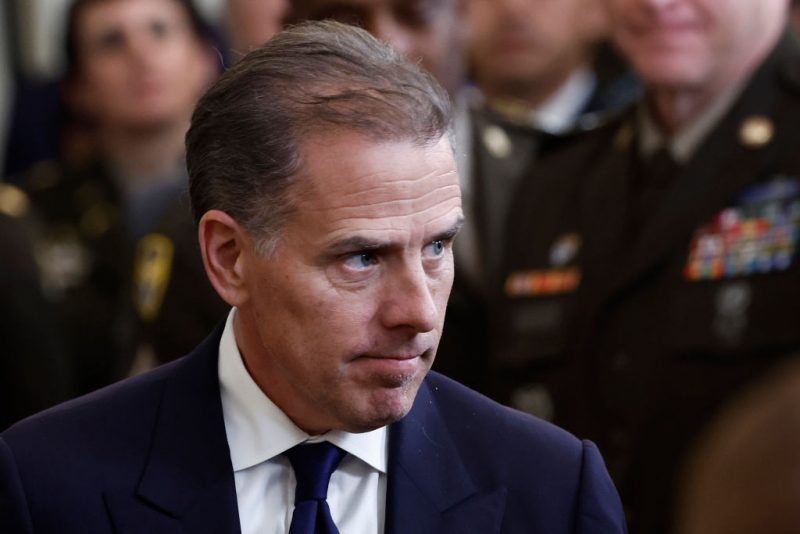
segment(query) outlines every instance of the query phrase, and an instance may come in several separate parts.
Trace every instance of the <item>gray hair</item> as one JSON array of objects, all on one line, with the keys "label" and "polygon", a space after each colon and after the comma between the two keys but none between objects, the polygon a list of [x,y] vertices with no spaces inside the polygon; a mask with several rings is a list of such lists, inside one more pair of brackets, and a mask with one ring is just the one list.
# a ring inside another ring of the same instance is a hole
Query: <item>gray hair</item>
[{"label": "gray hair", "polygon": [[274,250],[280,231],[295,208],[289,193],[302,166],[300,147],[306,135],[337,129],[357,131],[376,141],[409,141],[421,147],[434,144],[451,131],[452,111],[447,94],[431,76],[361,29],[330,21],[302,23],[279,33],[265,45],[249,53],[219,79],[199,102],[186,138],[187,160],[193,213],[197,222],[207,210],[216,209],[226,212],[255,237],[260,254],[269,254]]}]

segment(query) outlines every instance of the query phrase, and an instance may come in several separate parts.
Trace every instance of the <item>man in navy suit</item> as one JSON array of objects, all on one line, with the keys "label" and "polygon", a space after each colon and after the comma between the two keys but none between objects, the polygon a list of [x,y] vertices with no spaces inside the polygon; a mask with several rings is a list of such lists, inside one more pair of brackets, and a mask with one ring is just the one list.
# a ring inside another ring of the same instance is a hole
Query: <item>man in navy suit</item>
[{"label": "man in navy suit", "polygon": [[450,135],[451,111],[446,93],[426,74],[359,29],[329,22],[298,25],[244,58],[218,81],[198,105],[186,140],[190,190],[206,272],[219,295],[233,307],[226,321],[187,357],[30,418],[0,435],[0,524],[6,533],[168,532],[367,533],[624,533],[622,507],[596,448],[544,422],[500,406],[436,373],[428,372],[436,351],[453,276],[452,243],[462,222],[461,200]]}]

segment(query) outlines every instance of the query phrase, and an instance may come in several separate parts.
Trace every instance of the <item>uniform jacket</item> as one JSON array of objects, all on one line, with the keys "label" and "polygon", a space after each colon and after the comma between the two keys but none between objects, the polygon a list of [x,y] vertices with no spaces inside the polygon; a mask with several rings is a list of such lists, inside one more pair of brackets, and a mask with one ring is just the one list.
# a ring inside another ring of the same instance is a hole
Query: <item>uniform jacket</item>
[{"label": "uniform jacket", "polygon": [[800,347],[800,149],[800,48],[786,35],[745,87],[739,97],[663,193],[660,205],[634,224],[636,176],[641,166],[634,109],[599,130],[584,135],[527,178],[512,210],[500,322],[505,335],[495,383],[497,396],[522,408],[553,416],[557,423],[598,441],[627,506],[632,532],[657,533],[666,529],[674,487],[686,449],[721,403],[779,359]]},{"label": "uniform jacket", "polygon": [[[0,432],[18,420],[69,398],[72,386],[69,372],[54,331],[52,312],[41,293],[26,220],[19,213],[12,217],[0,208],[0,250],[3,256],[0,267],[0,337],[2,344],[0,351]],[[0,203],[7,202],[17,193],[22,200],[21,192],[12,186],[0,184]]]},{"label": "uniform jacket", "polygon": [[[223,420],[217,370],[220,328],[189,356],[25,420],[0,436],[0,522],[4,533],[86,533],[239,532],[235,486]],[[498,405],[434,372],[425,379],[409,415],[391,427],[385,531],[390,534],[495,533],[621,533],[625,531],[620,502],[596,448],[549,424]]]},{"label": "uniform jacket", "polygon": [[[446,324],[435,365],[435,369],[481,392],[487,392],[487,358],[491,359],[495,349],[495,341],[490,333],[487,298],[498,277],[505,244],[502,238],[505,230],[505,221],[516,189],[530,167],[547,158],[561,145],[566,135],[550,134],[532,126],[527,115],[514,120],[493,110],[479,94],[467,94],[463,120],[456,121],[458,147],[460,156],[459,169],[462,179],[462,198],[467,219],[472,222],[464,227],[456,244],[456,276],[448,307]],[[575,120],[574,128],[580,130],[593,127],[605,114],[617,111],[631,102],[639,93],[639,82],[622,66],[610,68],[605,73],[597,72],[597,84]]]}]

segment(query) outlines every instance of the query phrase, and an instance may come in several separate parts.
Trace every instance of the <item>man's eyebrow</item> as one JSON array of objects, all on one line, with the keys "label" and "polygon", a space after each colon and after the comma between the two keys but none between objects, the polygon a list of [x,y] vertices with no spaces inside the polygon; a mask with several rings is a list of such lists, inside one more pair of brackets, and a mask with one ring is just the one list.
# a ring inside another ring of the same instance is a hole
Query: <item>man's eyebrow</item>
[{"label": "man's eyebrow", "polygon": [[331,254],[340,254],[358,251],[373,251],[388,247],[390,244],[385,242],[381,242],[361,236],[352,236],[333,243],[328,249]]},{"label": "man's eyebrow", "polygon": [[460,216],[452,226],[448,229],[434,236],[430,241],[445,241],[449,240],[453,238],[458,234],[462,227],[464,223],[464,217]]},{"label": "man's eyebrow", "polygon": [[[334,243],[328,248],[328,252],[335,255],[363,251],[376,251],[392,247],[392,242],[383,242],[356,235],[341,240]],[[464,223],[464,219],[461,215],[454,224],[449,228],[433,236],[427,241],[446,241],[452,239],[457,235]]]}]

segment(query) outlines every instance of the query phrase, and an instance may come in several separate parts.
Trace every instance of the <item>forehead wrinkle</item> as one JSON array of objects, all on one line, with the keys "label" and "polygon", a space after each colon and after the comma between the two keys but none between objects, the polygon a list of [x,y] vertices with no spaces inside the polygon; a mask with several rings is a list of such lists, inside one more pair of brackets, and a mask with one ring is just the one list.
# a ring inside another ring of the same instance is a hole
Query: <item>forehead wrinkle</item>
[{"label": "forehead wrinkle", "polygon": [[[460,203],[448,207],[441,213],[433,216],[422,224],[408,225],[404,219],[422,216],[435,209],[440,209],[440,206],[433,206],[418,214],[411,214],[394,217],[372,216],[351,217],[337,220],[335,224],[325,238],[326,241],[334,242],[349,238],[353,235],[360,235],[368,239],[370,235],[375,233],[382,234],[388,231],[409,235],[401,241],[406,242],[430,238],[439,233],[449,230],[450,226],[463,218]],[[455,212],[455,220],[431,231],[431,226],[438,226],[441,220],[452,218]],[[398,242],[394,237],[383,235],[375,242]],[[380,226],[374,225],[375,220],[384,223]]]},{"label": "forehead wrinkle", "polygon": [[[316,195],[324,199],[325,204],[316,210],[365,209],[396,205],[401,208],[422,209],[430,203],[451,196],[460,196],[460,188],[454,171],[447,171],[434,175],[427,175],[417,179],[383,181],[373,186],[359,189],[339,195],[321,190],[315,191]],[[425,185],[419,186],[420,180],[438,180],[448,179],[448,183],[441,183],[432,187]],[[417,192],[417,188],[425,190]]]},{"label": "forehead wrinkle", "polygon": [[[342,199],[343,203],[332,207],[330,209],[347,213],[353,211],[357,212],[363,210],[376,211],[380,213],[402,215],[414,213],[420,213],[446,202],[450,199],[460,198],[460,189],[457,183],[439,186],[413,198],[398,198],[398,195],[391,195],[387,194],[385,199],[373,199],[374,194],[356,193]],[[350,200],[350,202],[343,201]]]}]

